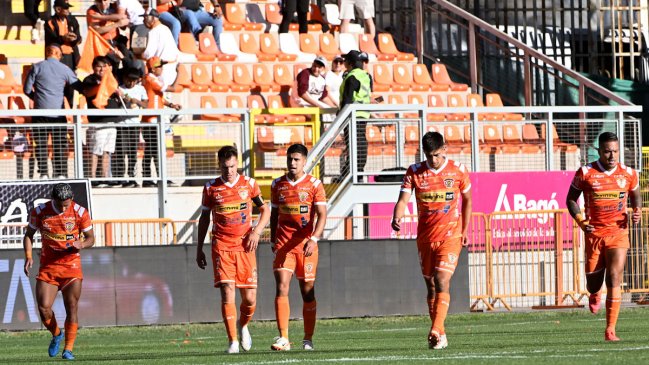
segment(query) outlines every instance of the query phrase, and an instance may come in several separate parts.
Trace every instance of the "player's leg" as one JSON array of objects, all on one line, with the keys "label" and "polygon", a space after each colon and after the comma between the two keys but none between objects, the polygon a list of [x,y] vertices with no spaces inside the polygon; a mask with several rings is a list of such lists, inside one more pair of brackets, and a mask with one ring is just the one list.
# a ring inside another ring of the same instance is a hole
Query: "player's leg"
[{"label": "player's leg", "polygon": [[276,254],[274,264],[274,275],[276,283],[276,287],[275,308],[277,324],[279,335],[274,342],[270,349],[279,351],[290,350],[290,344],[288,340],[289,322],[290,313],[289,296],[290,280],[295,269],[295,258],[292,253],[279,250]]},{"label": "player's leg", "polygon": [[304,329],[303,348],[306,350],[313,350],[313,336],[316,324],[317,304],[315,296],[315,290],[314,286],[316,277],[318,261],[318,251],[317,246],[310,256],[306,257],[302,254],[297,255],[296,272],[297,279],[298,277],[301,294],[303,301],[303,309]]},{"label": "player's leg", "polygon": [[221,311],[229,343],[228,353],[239,353],[239,344],[237,334],[237,315],[235,297],[235,286],[233,282],[221,282],[219,285],[221,296]]},{"label": "player's leg", "polygon": [[63,332],[59,327],[54,313],[52,310],[52,306],[55,300],[58,290],[58,286],[45,282],[41,280],[37,280],[36,285],[36,297],[40,316],[43,324],[48,330],[53,335],[48,350],[49,356],[53,357],[58,354],[61,340],[64,338]]},{"label": "player's leg", "polygon": [[627,248],[612,248],[605,251],[606,259],[606,283],[607,289],[606,312],[606,321],[607,325],[605,333],[605,340],[610,341],[619,341],[619,338],[615,335],[615,330],[621,303],[621,285],[623,277],[624,268],[627,256]]},{"label": "player's leg", "polygon": [[455,239],[440,243],[438,247],[433,247],[434,253],[433,267],[434,267],[433,279],[435,288],[435,295],[433,327],[429,339],[429,347],[436,349],[442,349],[448,346],[448,342],[446,336],[444,323],[447,315],[450,304],[450,282],[458,261],[462,247],[460,239]]},{"label": "player's leg", "polygon": [[431,243],[418,242],[418,255],[422,273],[427,289],[427,303],[429,311],[429,316],[431,320],[431,330],[432,332],[435,316],[435,286],[433,278],[434,270],[434,258],[432,255]]},{"label": "player's leg", "polygon": [[78,310],[78,303],[82,289],[82,280],[75,278],[64,285],[61,290],[63,295],[64,305],[66,310],[65,333],[65,345],[63,354],[63,358],[71,360],[75,358],[72,353],[77,334],[78,322],[78,318],[77,314]]},{"label": "player's leg", "polygon": [[589,309],[594,315],[598,312],[601,306],[601,289],[604,282],[605,274],[605,256],[602,252],[604,242],[603,239],[594,236],[588,235],[586,237],[585,253],[586,259],[585,267],[586,277],[586,285],[587,289],[590,294],[589,299]]},{"label": "player's leg", "polygon": [[237,328],[242,347],[244,351],[249,351],[252,345],[252,339],[248,327],[248,325],[252,318],[256,309],[257,279],[257,274],[256,257],[255,252],[237,252],[237,274],[236,285],[239,287],[241,296],[240,315]]}]

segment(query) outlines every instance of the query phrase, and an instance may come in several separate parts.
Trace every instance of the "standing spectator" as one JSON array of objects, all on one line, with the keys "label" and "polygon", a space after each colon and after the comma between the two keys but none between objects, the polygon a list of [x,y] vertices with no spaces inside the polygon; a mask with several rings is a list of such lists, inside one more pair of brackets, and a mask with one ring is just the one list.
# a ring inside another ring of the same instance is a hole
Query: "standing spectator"
[{"label": "standing spectator", "polygon": [[180,53],[172,34],[170,30],[160,22],[158,10],[150,9],[144,15],[144,23],[149,30],[148,37],[147,46],[142,55],[145,60],[155,57],[162,61],[163,67],[162,71],[163,91],[175,82],[177,75],[177,63]]},{"label": "standing spectator", "polygon": [[[162,108],[166,106],[177,110],[181,110],[181,106],[165,100],[163,93],[166,87],[162,78],[165,62],[156,57],[152,57],[147,62],[147,66],[150,71],[145,78],[144,86],[147,92],[148,104],[148,108],[153,109]],[[159,166],[158,161],[158,129],[154,126],[142,127],[142,134],[145,141],[145,145],[144,158],[142,164],[142,170],[144,179],[142,187],[151,187],[157,185],[152,179],[151,161],[155,167]],[[158,117],[153,116],[151,117],[146,117],[145,121],[149,123],[157,123]]]},{"label": "standing spectator", "polygon": [[156,9],[158,12],[160,21],[170,29],[176,44],[178,44],[179,35],[182,29],[182,25],[186,22],[186,18],[183,11],[176,4],[174,0],[157,0],[157,5]]},{"label": "standing spectator", "polygon": [[[112,160],[112,168],[114,176],[122,178],[125,173],[129,179],[122,183],[122,187],[137,187],[137,183],[134,181],[137,158],[137,148],[139,140],[140,128],[128,125],[140,122],[140,116],[125,119],[117,129],[116,146],[116,150]],[[124,83],[120,87],[126,107],[132,109],[145,108],[148,104],[148,99],[146,90],[141,84],[141,75],[138,69],[129,69],[124,77]]]},{"label": "standing spectator", "polygon": [[[102,157],[102,175],[105,179],[111,177],[110,168],[110,162],[111,154],[115,152],[116,138],[116,128],[113,126],[117,118],[113,116],[88,116],[89,123],[96,124],[88,130],[92,141],[91,146],[92,152],[90,172],[91,178],[96,179],[97,175],[97,170],[99,157]],[[98,95],[99,89],[105,74],[112,72],[112,67],[108,59],[103,56],[97,56],[93,61],[93,74],[87,76],[83,81],[83,93],[87,101],[87,105],[89,109],[98,109],[94,102]],[[117,99],[119,96],[112,95],[104,109],[114,109],[121,108],[121,102]],[[93,180],[91,184],[95,187],[106,187],[110,183]]]},{"label": "standing spectator", "polygon": [[183,13],[190,28],[197,41],[200,33],[205,26],[213,26],[212,32],[216,42],[220,47],[220,35],[223,30],[223,12],[218,1],[214,0],[210,0],[214,8],[212,13],[207,12],[199,0],[178,0],[178,5],[183,8]]},{"label": "standing spectator", "polygon": [[[61,62],[62,54],[60,46],[53,44],[46,47],[46,60],[33,65],[27,76],[22,90],[29,98],[33,100],[35,109],[64,109],[64,88],[69,85],[76,88],[80,86],[78,79],[72,70]],[[52,135],[53,159],[52,163],[53,171],[53,176],[63,178],[67,177],[67,156],[68,144],[66,136],[67,132],[67,122],[65,116],[52,116],[32,117],[33,123],[62,123],[61,127],[38,128],[33,131],[36,144],[36,154],[39,172],[41,179],[48,179],[48,134]]]},{"label": "standing spectator", "polygon": [[375,14],[374,1],[372,0],[339,0],[340,16],[341,23],[340,28],[341,33],[349,33],[349,25],[351,20],[355,19],[355,9],[360,14],[364,24],[364,33],[370,35],[373,39],[375,36],[375,25],[373,19]]},{"label": "standing spectator", "polygon": [[32,27],[31,34],[31,42],[34,43],[40,41],[42,30],[44,26],[45,21],[40,18],[39,11],[41,0],[23,0],[24,11],[25,15],[29,20]]},{"label": "standing spectator", "polygon": [[[59,353],[61,341],[65,338],[64,349],[62,358],[66,360],[75,360],[72,352],[78,329],[78,303],[82,289],[83,274],[80,252],[93,246],[95,239],[89,210],[73,201],[73,192],[70,184],[60,183],[53,187],[50,201],[39,205],[31,210],[29,221],[23,240],[25,256],[24,273],[28,278],[33,264],[32,250],[35,231],[40,231],[42,243],[40,258],[40,265],[36,279],[36,296],[40,317],[44,326],[52,335],[48,350],[49,357],[55,357]],[[59,290],[62,294],[66,315],[63,331],[59,326],[52,308]]]},{"label": "standing spectator", "polygon": [[[69,8],[71,7],[66,0],[55,0],[54,5],[54,13],[45,26],[45,46],[56,44],[60,45],[62,52],[62,57],[61,62],[71,68],[71,70],[76,71],[80,56],[78,46],[81,41],[81,36],[78,21],[70,13]],[[70,106],[73,106],[73,91],[70,87],[66,87],[65,96]]]},{"label": "standing spectator", "polygon": [[462,249],[468,242],[467,236],[472,210],[471,184],[468,171],[465,166],[446,158],[447,149],[443,136],[437,132],[427,132],[422,139],[422,146],[427,161],[410,165],[405,175],[394,211],[391,226],[396,232],[400,231],[406,207],[414,190],[418,213],[417,244],[421,269],[427,289],[427,303],[432,324],[428,337],[429,349],[445,349],[448,345],[444,324],[450,304],[450,283]]},{"label": "standing spectator", "polygon": [[279,26],[278,33],[288,33],[291,21],[293,20],[294,14],[297,11],[299,29],[299,33],[307,33],[308,29],[307,16],[310,9],[310,0],[284,0],[282,3],[282,7],[281,11],[282,15],[282,21]]},{"label": "standing spectator", "polygon": [[339,107],[340,101],[340,86],[342,85],[344,66],[344,60],[342,56],[337,56],[333,59],[331,69],[325,75],[325,80],[326,90],[329,96],[334,103],[336,107]]},{"label": "standing spectator", "polygon": [[88,26],[92,28],[113,46],[115,39],[118,35],[118,28],[126,26],[129,24],[129,18],[124,14],[118,14],[115,9],[111,7],[111,0],[95,0],[95,3],[86,11],[86,19]]},{"label": "standing spectator", "polygon": [[134,30],[137,27],[143,25],[143,21],[142,16],[145,12],[143,6],[139,0],[117,0],[117,14],[125,15],[129,21],[130,33],[131,39],[133,38]]}]

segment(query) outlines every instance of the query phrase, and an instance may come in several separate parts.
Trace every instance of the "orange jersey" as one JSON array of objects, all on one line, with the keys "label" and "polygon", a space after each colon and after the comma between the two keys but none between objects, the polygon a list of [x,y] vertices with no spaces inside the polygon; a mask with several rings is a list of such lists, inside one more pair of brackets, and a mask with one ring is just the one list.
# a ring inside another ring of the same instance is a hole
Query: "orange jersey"
[{"label": "orange jersey", "polygon": [[296,181],[292,181],[285,175],[274,180],[271,187],[271,202],[272,208],[278,210],[278,224],[275,236],[275,248],[277,250],[286,245],[288,250],[302,251],[300,244],[311,237],[314,229],[315,205],[326,205],[326,197],[323,185],[320,180],[306,173],[303,177]]},{"label": "orange jersey", "polygon": [[628,193],[639,188],[639,180],[637,172],[633,169],[619,163],[615,169],[608,171],[597,161],[580,168],[576,173],[571,186],[583,192],[585,204],[586,218],[595,229],[593,234],[600,237],[614,235],[627,230],[628,224],[627,203]]},{"label": "orange jersey", "polygon": [[[87,10],[86,15],[86,19],[88,26],[94,26],[103,27],[109,24],[112,24],[113,22],[106,20],[100,20],[93,17],[96,15],[114,14],[114,10],[110,9],[104,14],[95,4]],[[117,37],[119,31],[115,28],[101,35],[101,37],[109,41],[110,41]]]},{"label": "orange jersey", "polygon": [[58,211],[51,201],[39,205],[31,211],[29,227],[40,231],[42,242],[42,248],[40,260],[41,264],[41,268],[46,265],[55,262],[66,262],[79,258],[79,254],[77,250],[73,248],[72,243],[80,239],[81,232],[86,232],[92,229],[92,223],[87,209],[73,202],[66,211],[62,212]]},{"label": "orange jersey", "polygon": [[257,197],[261,198],[261,191],[256,181],[250,177],[239,175],[234,183],[230,184],[220,178],[211,180],[204,186],[202,198],[202,210],[211,210],[213,219],[212,240],[214,249],[229,251],[245,251],[243,244],[245,236],[250,231],[252,216],[252,199]]},{"label": "orange jersey", "polygon": [[411,193],[414,188],[418,211],[418,226],[417,241],[426,243],[450,240],[450,239],[461,237],[461,223],[459,204],[460,195],[469,191],[471,186],[467,169],[461,164],[447,159],[442,166],[437,170],[432,169],[427,162],[414,164],[410,166],[403,180],[401,191]]},{"label": "orange jersey", "polygon": [[[163,90],[164,86],[162,82],[158,77],[151,73],[150,73],[145,76],[144,80],[143,85],[146,91],[148,99],[148,108],[153,109],[164,109],[164,97]],[[156,122],[156,116],[143,116],[143,122]]]}]

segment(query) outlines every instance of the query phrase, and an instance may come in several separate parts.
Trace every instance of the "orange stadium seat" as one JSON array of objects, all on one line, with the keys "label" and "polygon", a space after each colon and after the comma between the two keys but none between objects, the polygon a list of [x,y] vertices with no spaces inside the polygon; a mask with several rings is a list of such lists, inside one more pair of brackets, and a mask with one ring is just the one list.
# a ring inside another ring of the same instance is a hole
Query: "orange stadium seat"
[{"label": "orange stadium seat", "polygon": [[275,60],[275,56],[273,55],[262,54],[260,51],[259,45],[255,37],[251,33],[245,32],[239,33],[239,47],[241,51],[245,53],[257,55],[258,61],[263,62],[271,62]]},{"label": "orange stadium seat", "polygon": [[391,54],[387,54],[380,52],[375,43],[374,44],[374,39],[367,34],[361,34],[359,37],[359,42],[358,46],[360,51],[366,52],[366,53],[375,55],[379,61],[394,61],[397,55]]},{"label": "orange stadium seat", "polygon": [[[391,94],[389,95],[388,96],[388,104],[397,105],[401,104],[401,105],[405,104],[404,100],[401,94]],[[405,118],[412,119],[417,118],[419,117],[418,113],[404,113],[403,116]]]},{"label": "orange stadium seat", "polygon": [[194,37],[192,33],[180,33],[179,36],[178,46],[180,51],[186,53],[195,55],[196,59],[199,61],[214,61],[217,55],[209,54],[205,54],[200,51],[197,45]]},{"label": "orange stadium seat", "polygon": [[[369,123],[366,127],[366,138],[369,148],[369,145],[382,145],[384,144],[382,132],[380,128],[378,126],[374,125],[369,125]],[[357,147],[362,148],[362,145]]]},{"label": "orange stadium seat", "polygon": [[[212,91],[219,92],[225,92],[230,90],[230,86],[234,86],[233,84],[231,75],[227,68],[223,64],[215,63],[212,67],[212,84],[210,87]],[[235,87],[236,91],[243,91],[239,89]]]},{"label": "orange stadium seat", "polygon": [[[467,95],[467,103],[469,107],[475,108],[484,107],[484,104],[482,100],[482,96],[478,94],[472,94]],[[488,120],[492,121],[497,120],[503,120],[503,114],[497,113],[478,113],[478,120]]]},{"label": "orange stadium seat", "polygon": [[[247,96],[247,104],[248,108],[253,109],[266,109],[266,105],[265,101],[261,95],[257,94],[252,94]],[[256,115],[255,119],[255,123],[266,123],[266,115],[260,114],[261,115]]]},{"label": "orange stadium seat", "polygon": [[196,92],[208,92],[212,84],[210,77],[209,72],[205,64],[192,64],[191,69],[192,81],[192,85],[190,85],[190,90]]},{"label": "orange stadium seat", "polygon": [[12,72],[8,64],[0,64],[0,93],[22,92],[22,88],[20,84],[18,84],[13,76]]},{"label": "orange stadium seat", "polygon": [[[504,107],[503,103],[499,94],[495,93],[491,93],[486,95],[486,105],[490,107]],[[520,121],[524,120],[523,114],[513,113],[504,113],[504,119],[510,121]]]},{"label": "orange stadium seat", "polygon": [[[457,108],[466,107],[466,104],[464,100],[464,95],[458,94],[448,94],[447,99],[447,106],[451,108]],[[447,119],[454,121],[465,121],[470,120],[470,114],[466,113],[455,113],[451,114],[447,114]]]},{"label": "orange stadium seat", "polygon": [[269,3],[265,4],[265,15],[266,21],[270,24],[274,24],[278,25],[281,24],[282,18],[283,18],[279,4],[275,3]]},{"label": "orange stadium seat", "polygon": [[[223,122],[237,122],[241,119],[237,116],[220,114],[203,114],[200,119],[207,120],[217,120]],[[200,99],[201,108],[212,109],[220,107],[217,101],[213,95],[203,95]]]},{"label": "orange stadium seat", "polygon": [[500,131],[496,125],[488,124],[484,124],[482,130],[483,128],[483,133],[482,138],[485,143],[495,146],[502,144],[502,139]]},{"label": "orange stadium seat", "polygon": [[292,54],[288,54],[282,53],[279,47],[279,41],[276,33],[263,33],[259,35],[260,37],[260,50],[262,54],[273,55],[277,58],[278,61],[287,62],[293,62],[297,59],[297,55]]},{"label": "orange stadium seat", "polygon": [[404,133],[405,135],[405,147],[404,151],[406,155],[415,155],[419,149],[420,138],[419,135],[419,127],[410,125],[405,127]]},{"label": "orange stadium seat", "polygon": [[[235,85],[232,85],[232,87],[237,88],[241,91],[246,91],[253,90],[257,88],[262,88],[254,83],[252,75],[248,69],[247,65],[243,64],[238,64],[236,63],[232,65],[232,74]],[[264,88],[263,92],[264,91],[269,91],[269,88]]]},{"label": "orange stadium seat", "polygon": [[280,86],[282,92],[286,92],[292,87],[294,83],[294,79],[290,68],[285,64],[273,64],[273,74],[274,82]]},{"label": "orange stadium seat", "polygon": [[451,91],[464,91],[468,90],[468,85],[459,83],[456,83],[452,81],[444,64],[433,64],[432,67],[432,78],[435,83],[441,84],[448,85]]},{"label": "orange stadium seat", "polygon": [[273,76],[267,64],[253,64],[253,80],[255,84],[259,86],[262,91],[268,91],[279,92],[281,88],[280,89],[280,85],[276,84],[273,80]]},{"label": "orange stadium seat", "polygon": [[317,55],[320,54],[319,43],[314,35],[309,33],[299,34],[300,42],[300,50],[305,53],[309,53]]},{"label": "orange stadium seat", "polygon": [[405,64],[401,63],[393,63],[393,74],[394,82],[391,87],[393,91],[408,91],[412,87],[414,91],[425,91],[413,84],[413,80],[412,75],[410,71],[410,65]]},{"label": "orange stadium seat", "polygon": [[[234,109],[246,108],[246,106],[239,95],[227,95],[226,98],[226,107],[229,108],[236,108]],[[239,114],[230,114],[230,116],[235,117],[236,117],[236,121],[240,121],[241,119],[241,115]]]},{"label": "orange stadium seat", "polygon": [[[564,142],[560,140],[555,124],[552,124],[552,132],[553,146],[556,148],[560,148],[568,152],[573,152],[578,149],[576,145],[569,144]],[[541,123],[541,139],[544,140],[546,139],[546,125]]]},{"label": "orange stadium seat", "polygon": [[[462,152],[464,147],[465,142],[462,131],[459,126],[455,125],[445,125],[442,133],[449,147],[449,153],[458,153]],[[451,152],[451,148],[453,148],[453,152]]]},{"label": "orange stadium seat", "polygon": [[386,54],[395,56],[397,60],[402,61],[413,61],[416,59],[412,53],[405,53],[398,50],[395,44],[391,34],[387,33],[379,33],[378,36],[378,49],[382,54]]},{"label": "orange stadium seat", "polygon": [[[441,108],[446,107],[442,98],[439,94],[430,94],[428,100],[428,106],[432,108]],[[442,113],[427,113],[427,121],[432,122],[440,122],[446,120],[446,115]]]},{"label": "orange stadium seat", "polygon": [[[24,99],[19,95],[12,95],[8,97],[7,102],[8,106],[8,110],[22,110],[29,109],[25,103]],[[19,124],[24,123],[30,123],[33,118],[29,116],[23,117],[16,116],[12,118],[16,121],[15,122]]]},{"label": "orange stadium seat", "polygon": [[243,26],[244,29],[248,31],[263,31],[264,25],[260,23],[253,23],[248,20],[247,13],[246,4],[242,3],[226,3],[226,10],[225,15],[228,22],[232,24]]},{"label": "orange stadium seat", "polygon": [[391,86],[394,82],[392,74],[387,64],[378,63],[373,66],[373,92],[382,92],[389,91]]},{"label": "orange stadium seat", "polygon": [[320,50],[320,54],[324,57],[330,61],[334,59],[334,57],[340,54],[340,51],[338,47],[337,43],[333,34],[329,33],[321,33],[319,36]]},{"label": "orange stadium seat", "polygon": [[[287,107],[284,101],[280,95],[270,95],[267,100],[268,102],[269,108],[276,109],[283,108]],[[304,115],[292,114],[285,115],[275,115],[280,119],[277,121],[292,122],[302,122],[306,121],[306,117]]]},{"label": "orange stadium seat", "polygon": [[219,61],[226,62],[230,62],[236,60],[236,55],[222,53],[217,44],[212,33],[199,33],[199,49],[203,54],[214,55]]},{"label": "orange stadium seat", "polygon": [[[420,85],[424,87],[423,91],[427,91],[426,87],[433,91],[442,91],[440,92],[448,91],[449,89],[448,85],[435,83],[432,79],[426,65],[422,64],[413,64],[413,80],[415,85]],[[416,87],[411,89],[414,91],[418,91]]]},{"label": "orange stadium seat", "polygon": [[506,124],[502,126],[503,130],[503,141],[505,144],[502,149],[504,153],[505,152],[515,153],[517,148],[524,153],[540,153],[540,146],[537,144],[531,144],[523,143],[519,129],[520,128],[518,125]]},{"label": "orange stadium seat", "polygon": [[187,66],[183,64],[178,64],[176,81],[174,83],[173,87],[169,86],[166,91],[174,93],[181,92],[184,88],[188,88],[192,85],[191,76],[187,70]]},{"label": "orange stadium seat", "polygon": [[274,142],[274,138],[273,127],[265,126],[257,126],[256,128],[257,142],[256,146],[263,150],[268,151],[274,151],[276,148]]}]

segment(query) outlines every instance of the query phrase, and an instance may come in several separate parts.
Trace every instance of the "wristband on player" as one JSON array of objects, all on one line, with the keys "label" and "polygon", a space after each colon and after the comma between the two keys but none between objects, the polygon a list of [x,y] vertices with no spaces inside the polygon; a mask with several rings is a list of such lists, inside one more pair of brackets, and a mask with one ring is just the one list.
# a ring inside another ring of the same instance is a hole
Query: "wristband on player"
[{"label": "wristband on player", "polygon": [[320,239],[314,236],[313,236],[309,238],[311,239],[309,240],[315,241],[313,242],[318,243],[319,240]]},{"label": "wristband on player", "polygon": [[589,221],[585,219],[581,213],[580,213],[575,216],[575,219],[578,225],[583,228],[590,223],[589,222]]},{"label": "wristband on player", "polygon": [[30,251],[25,253],[25,257],[27,260],[31,260],[32,258],[32,252]]}]

